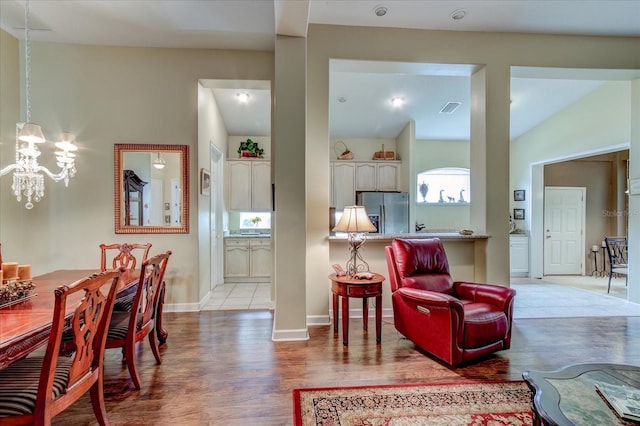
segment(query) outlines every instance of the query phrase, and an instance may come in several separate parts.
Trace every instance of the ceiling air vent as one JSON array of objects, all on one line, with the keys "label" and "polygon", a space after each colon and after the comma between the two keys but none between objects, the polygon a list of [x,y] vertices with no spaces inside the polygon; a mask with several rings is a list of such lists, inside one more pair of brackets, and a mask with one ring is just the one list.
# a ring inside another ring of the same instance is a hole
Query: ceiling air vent
[{"label": "ceiling air vent", "polygon": [[454,112],[461,104],[461,102],[449,102],[444,105],[444,106],[440,111],[440,113],[450,114]]}]

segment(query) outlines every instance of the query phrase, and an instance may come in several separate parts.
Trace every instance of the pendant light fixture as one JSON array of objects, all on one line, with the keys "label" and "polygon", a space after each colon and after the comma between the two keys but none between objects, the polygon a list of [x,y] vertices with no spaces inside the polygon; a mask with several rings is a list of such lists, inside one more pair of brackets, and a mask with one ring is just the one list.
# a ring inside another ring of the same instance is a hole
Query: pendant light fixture
[{"label": "pendant light fixture", "polygon": [[46,142],[40,125],[31,122],[31,99],[30,94],[31,78],[30,74],[31,68],[30,45],[29,10],[29,0],[25,1],[25,65],[26,123],[16,123],[15,163],[0,169],[0,177],[13,171],[13,178],[12,191],[18,202],[22,200],[23,195],[26,199],[25,207],[30,210],[34,206],[33,202],[39,202],[44,195],[44,173],[56,182],[63,181],[67,187],[69,179],[75,175],[75,152],[77,148],[74,135],[70,133],[62,133],[59,140],[55,145],[58,149],[55,153],[56,163],[60,170],[57,174],[39,164],[38,157],[42,154],[36,145]]}]

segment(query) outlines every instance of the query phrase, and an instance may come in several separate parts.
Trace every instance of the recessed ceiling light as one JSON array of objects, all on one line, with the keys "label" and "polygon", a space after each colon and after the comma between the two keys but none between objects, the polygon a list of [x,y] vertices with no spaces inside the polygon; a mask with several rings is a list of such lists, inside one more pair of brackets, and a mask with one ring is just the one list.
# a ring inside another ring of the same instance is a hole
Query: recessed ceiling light
[{"label": "recessed ceiling light", "polygon": [[391,99],[391,103],[393,107],[401,107],[404,102],[403,98],[399,97],[395,97]]},{"label": "recessed ceiling light", "polygon": [[453,20],[461,20],[465,18],[467,12],[466,9],[456,9],[458,10],[454,10],[450,15]]},{"label": "recessed ceiling light", "polygon": [[240,92],[242,93],[238,93],[237,95],[239,102],[244,103],[248,102],[249,98],[250,97],[248,93],[244,92]]},{"label": "recessed ceiling light", "polygon": [[386,7],[382,5],[378,5],[373,10],[376,16],[381,17],[385,16],[386,15],[388,11],[387,7]]}]

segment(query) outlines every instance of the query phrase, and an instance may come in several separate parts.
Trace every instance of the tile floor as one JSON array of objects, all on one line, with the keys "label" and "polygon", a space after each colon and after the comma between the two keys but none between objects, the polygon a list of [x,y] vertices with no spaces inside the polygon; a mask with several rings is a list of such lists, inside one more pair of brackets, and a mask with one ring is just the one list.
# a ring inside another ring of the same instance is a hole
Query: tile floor
[{"label": "tile floor", "polygon": [[592,317],[640,316],[640,304],[633,303],[626,300],[626,288],[624,278],[617,278],[612,281],[611,293],[607,293],[607,278],[600,278],[572,276],[546,276],[542,279],[520,278],[512,278],[511,287],[517,291],[514,307],[514,319],[547,318]]},{"label": "tile floor", "polygon": [[[553,276],[545,276],[544,279],[520,278],[512,278],[512,286],[517,292],[514,308],[514,319],[613,316],[640,316],[640,305],[626,300],[626,288],[624,278],[613,279],[610,293],[606,293],[607,277]],[[273,304],[270,299],[271,291],[269,282],[262,283],[227,283],[218,286],[213,290],[211,299],[201,310],[260,310],[273,309]]]},{"label": "tile floor", "polygon": [[273,304],[271,301],[271,285],[268,281],[263,283],[226,283],[216,286],[212,292],[212,296],[208,303],[201,310],[224,310],[273,309]]}]

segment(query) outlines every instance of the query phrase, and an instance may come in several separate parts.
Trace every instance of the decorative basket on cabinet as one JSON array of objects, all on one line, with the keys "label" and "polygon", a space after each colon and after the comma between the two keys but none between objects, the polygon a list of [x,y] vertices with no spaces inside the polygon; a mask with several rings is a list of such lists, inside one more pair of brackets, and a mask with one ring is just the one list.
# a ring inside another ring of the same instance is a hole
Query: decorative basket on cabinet
[{"label": "decorative basket on cabinet", "polygon": [[334,146],[334,151],[337,156],[338,161],[339,160],[352,160],[354,157],[352,152],[351,152],[343,141],[337,141]]}]

